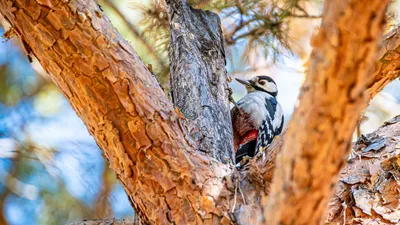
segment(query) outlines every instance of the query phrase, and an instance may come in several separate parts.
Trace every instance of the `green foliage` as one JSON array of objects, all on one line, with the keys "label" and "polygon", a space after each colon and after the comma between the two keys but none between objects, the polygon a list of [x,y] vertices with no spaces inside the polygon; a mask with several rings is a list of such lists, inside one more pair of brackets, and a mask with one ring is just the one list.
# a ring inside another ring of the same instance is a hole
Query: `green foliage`
[{"label": "green foliage", "polygon": [[[302,6],[308,0],[274,0],[268,1],[260,0],[250,1],[228,0],[221,1],[213,0],[192,0],[188,2],[194,7],[212,11],[219,14],[222,20],[222,24],[224,32],[224,38],[226,47],[230,48],[238,44],[245,44],[247,49],[243,53],[243,57],[247,58],[251,52],[261,50],[266,60],[270,60],[275,61],[278,57],[284,53],[290,52],[290,39],[288,35],[289,29],[288,24],[291,19],[299,17],[304,18],[320,18],[317,16],[310,16]],[[160,54],[166,54],[169,41],[169,29],[168,18],[165,7],[165,2],[161,0],[150,0],[149,4],[145,5],[138,3],[134,3],[134,8],[140,11],[143,15],[140,25],[144,27],[144,37],[155,43],[155,47]]]}]

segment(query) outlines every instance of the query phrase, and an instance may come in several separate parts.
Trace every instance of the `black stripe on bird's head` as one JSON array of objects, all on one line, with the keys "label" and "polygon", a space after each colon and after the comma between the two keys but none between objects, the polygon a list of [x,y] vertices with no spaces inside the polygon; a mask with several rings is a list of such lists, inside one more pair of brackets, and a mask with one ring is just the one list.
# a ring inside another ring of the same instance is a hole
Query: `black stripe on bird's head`
[{"label": "black stripe on bird's head", "polygon": [[238,82],[252,89],[253,90],[263,91],[268,93],[273,96],[276,97],[278,93],[277,86],[275,82],[271,77],[262,75],[264,76],[256,76],[248,80],[245,80],[237,78],[236,79]]}]

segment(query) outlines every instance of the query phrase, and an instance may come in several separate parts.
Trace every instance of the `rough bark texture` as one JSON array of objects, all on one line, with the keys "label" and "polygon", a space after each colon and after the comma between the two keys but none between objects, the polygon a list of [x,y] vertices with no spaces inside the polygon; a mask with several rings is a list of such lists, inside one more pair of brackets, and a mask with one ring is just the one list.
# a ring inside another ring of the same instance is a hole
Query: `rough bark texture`
[{"label": "rough bark texture", "polygon": [[228,167],[205,155],[198,152],[186,142],[179,123],[181,114],[174,109],[152,75],[129,44],[118,33],[94,1],[82,0],[69,1],[47,0],[20,0],[16,1],[0,0],[0,12],[10,23],[17,34],[48,72],[53,80],[59,87],[94,137],[125,189],[135,210],[145,224],[178,224],[229,223],[229,198],[230,192],[223,188],[223,177],[230,171]]},{"label": "rough bark texture", "polygon": [[[246,204],[242,201],[241,197],[238,198],[237,209],[235,210],[236,214],[235,214],[239,224],[254,224],[261,223],[263,218],[254,215],[262,215],[262,210],[260,202],[257,200],[255,196],[264,196],[268,195],[274,172],[276,161],[276,157],[282,149],[285,138],[285,134],[282,134],[279,138],[274,141],[272,146],[266,152],[265,156],[261,155],[250,162],[252,163],[242,170],[239,171],[233,176],[240,180],[240,186],[246,197]],[[399,76],[400,60],[400,32],[400,28],[396,28],[384,37],[378,57],[374,74],[374,83],[371,83],[368,88],[368,93],[371,99],[387,84],[395,79]],[[331,210],[336,210],[341,209],[341,203],[335,202],[330,205],[329,214],[333,214],[336,215],[330,219],[333,220],[339,221],[342,214],[336,214]],[[343,192],[343,186],[339,185],[337,192]],[[357,171],[351,171],[355,173]]]},{"label": "rough bark texture", "polygon": [[120,220],[119,219],[107,218],[108,219],[92,220],[85,221],[74,223],[69,224],[71,225],[143,225],[135,218],[127,218]]},{"label": "rough bark texture", "polygon": [[280,224],[320,224],[324,222],[327,204],[335,189],[339,172],[345,163],[345,159],[350,149],[350,140],[360,112],[368,103],[367,86],[373,82],[372,69],[377,56],[378,42],[381,38],[388,1],[376,0],[370,1],[366,4],[359,0],[327,0],[325,3],[322,24],[318,34],[312,39],[313,50],[310,60],[307,77],[301,91],[299,106],[295,111],[285,137],[282,151],[278,158],[269,197],[264,197],[262,202],[267,205],[264,210],[265,219],[269,225]]},{"label": "rough bark texture", "polygon": [[[387,122],[380,128],[374,132],[361,137],[357,142],[353,143],[353,148],[354,152],[343,169],[340,176],[338,188],[334,197],[329,204],[329,209],[326,223],[334,225],[350,224],[353,225],[367,225],[400,224],[400,203],[399,205],[400,176],[399,172],[400,166],[400,116],[397,117]],[[274,165],[275,156],[282,145],[282,138],[279,138],[274,144],[265,158],[260,157],[255,160],[248,170],[242,170],[240,174],[236,174],[237,177],[241,176],[246,179],[241,179],[241,187],[248,205],[244,205],[240,195],[237,198],[237,224],[259,224],[257,214],[261,213],[260,202],[253,202],[252,196],[259,196],[264,189],[256,186],[262,186],[260,182],[264,177],[264,181],[270,181],[272,177],[272,169],[269,167]],[[86,221],[75,225],[120,224],[132,224],[132,220],[121,221],[112,219],[106,219],[102,220]],[[267,162],[268,167],[257,167],[263,165]],[[245,183],[251,181],[251,186]],[[254,187],[251,189],[247,188],[250,186]],[[263,188],[267,188],[268,184]]]},{"label": "rough bark texture", "polygon": [[363,224],[367,225],[390,224],[400,224],[400,181],[400,116],[397,117],[387,122],[383,126],[373,133],[360,137],[357,142],[353,144],[354,154],[349,158],[348,163],[341,174],[337,192],[329,205],[329,211],[327,221],[337,224]]},{"label": "rough bark texture", "polygon": [[[88,0],[63,1],[49,0],[22,0],[14,1],[0,0],[0,12],[13,26],[18,36],[39,60],[63,92],[96,140],[124,187],[143,224],[255,224],[263,222],[263,206],[267,199],[260,203],[260,196],[268,195],[276,154],[280,151],[283,141],[282,136],[265,155],[253,160],[246,170],[235,171],[205,154],[195,151],[196,147],[186,142],[181,123],[186,123],[179,112],[173,108],[151,74],[128,43],[121,37],[95,3]],[[368,86],[372,97],[388,80],[394,79],[393,70],[397,74],[397,42],[379,65],[373,79],[366,75],[374,59],[375,39],[379,37],[384,8],[383,2],[373,1],[356,13],[354,18],[348,19],[351,14],[346,11],[338,24],[340,28],[350,25],[351,29],[333,29],[337,26],[329,24],[347,4],[357,10],[362,1],[341,1],[341,6],[328,12],[314,52],[309,75],[303,92],[302,101],[288,132],[285,136],[284,157],[278,160],[278,184],[273,186],[273,199],[278,200],[279,210],[269,207],[270,212],[284,224],[288,221],[293,221],[297,224],[312,224],[323,220],[323,209],[326,205],[331,192],[330,186],[344,161],[348,141],[359,112],[366,104],[368,96],[362,96]],[[197,85],[208,85],[216,80],[218,84],[209,89],[194,89],[200,92],[209,92],[212,102],[227,101],[221,66],[215,74],[208,66],[211,61],[222,66],[223,48],[210,50],[208,60],[204,44],[212,36],[210,43],[220,46],[221,42],[209,33],[202,37],[194,27],[184,21],[194,20],[200,23],[202,16],[208,17],[206,24],[219,32],[219,24],[212,14],[199,12],[182,3],[169,3],[172,34],[176,44],[187,50],[181,52],[172,49],[171,57],[180,62],[172,69],[179,77],[193,83],[192,87],[180,87],[181,95],[188,93],[196,97],[190,90]],[[286,184],[279,192],[287,191],[286,198],[276,198],[282,177]],[[223,162],[228,155],[226,150],[211,154]],[[207,116],[211,113],[221,113],[226,110],[218,107],[219,111],[195,111]],[[219,150],[214,138],[203,142]],[[203,126],[204,116],[196,117],[197,125]],[[371,15],[371,7],[380,12],[367,19],[366,15]],[[341,220],[338,212],[329,220],[336,221]],[[390,38],[390,43],[399,41],[397,34]],[[289,171],[282,176],[282,166],[288,166]],[[206,80],[197,80],[199,75],[208,76]],[[374,78],[377,82],[384,81],[380,86],[373,85]],[[225,92],[216,97],[211,94]],[[290,179],[296,179],[293,187]],[[200,106],[204,99],[198,98]],[[283,206],[281,200],[288,201]],[[185,11],[180,14],[177,9]],[[305,175],[312,174],[311,178]]]},{"label": "rough bark texture", "polygon": [[400,28],[395,28],[384,37],[378,56],[378,60],[375,64],[374,80],[370,84],[368,89],[369,93],[369,98],[371,99],[379,92],[389,83],[393,80],[399,77],[400,71]]},{"label": "rough bark texture", "polygon": [[198,144],[199,150],[203,151],[220,161],[225,163],[232,159],[233,147],[232,130],[228,94],[227,75],[225,67],[225,56],[223,44],[223,38],[219,16],[211,12],[194,9],[183,0],[166,0],[169,19],[171,35],[169,51],[171,66],[171,87],[173,103],[181,110],[186,117],[195,123],[196,129],[190,131],[191,136]]},{"label": "rough bark texture", "polygon": [[[264,196],[268,195],[274,172],[276,161],[276,157],[282,149],[284,139],[285,138],[283,133],[279,138],[275,140],[273,144],[267,151],[265,156],[260,156],[250,162],[252,163],[242,170],[237,172],[241,173],[235,177],[240,178],[241,187],[246,196],[247,205],[243,203],[240,197],[237,205],[236,216],[239,224],[253,224],[260,223],[263,218],[255,216],[263,213],[262,212],[260,202],[254,199],[254,196]],[[374,77],[374,82],[369,85],[368,90],[369,97],[371,99],[389,83],[398,77],[399,77],[400,59],[400,28],[397,28],[388,33],[383,39],[378,56],[378,59],[375,64],[376,66],[373,77]],[[337,201],[331,202],[328,214],[331,215],[331,221],[340,221],[342,217],[342,213],[337,213],[337,210],[340,210],[342,202]],[[344,186],[339,184],[337,192],[340,193],[345,192],[351,194],[348,189],[344,190]],[[357,170],[353,170],[349,174],[356,174]],[[364,224],[368,224],[368,220],[366,220]],[[353,218],[352,222],[358,221]]]}]

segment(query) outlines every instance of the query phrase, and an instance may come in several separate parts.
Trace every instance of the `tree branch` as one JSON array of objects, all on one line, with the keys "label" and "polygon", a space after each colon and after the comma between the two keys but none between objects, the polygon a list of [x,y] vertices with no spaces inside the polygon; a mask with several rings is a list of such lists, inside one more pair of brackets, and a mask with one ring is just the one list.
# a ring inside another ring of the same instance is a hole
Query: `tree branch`
[{"label": "tree branch", "polygon": [[[383,37],[383,41],[381,45],[377,60],[375,64],[376,65],[373,77],[374,77],[374,82],[368,87],[367,92],[371,100],[377,94],[389,83],[395,79],[399,77],[400,59],[400,52],[397,50],[400,49],[400,28],[395,28]],[[273,171],[275,168],[275,160],[278,153],[282,150],[283,143],[283,139],[284,134],[282,134],[273,144],[268,150],[265,157],[260,157],[255,160],[256,161],[254,165],[258,168],[263,168],[263,172],[257,171],[257,173],[263,174],[263,179],[268,188],[272,180],[273,175]],[[268,165],[267,167],[263,165]]]},{"label": "tree branch", "polygon": [[338,0],[327,0],[325,3],[322,24],[319,33],[313,38],[312,43],[314,47],[311,57],[306,81],[302,88],[299,105],[293,116],[284,141],[282,151],[278,156],[270,195],[262,201],[269,204],[264,209],[264,215],[268,224],[320,224],[324,222],[327,203],[333,193],[339,172],[345,162],[345,158],[349,151],[350,140],[361,110],[366,106],[368,99],[365,93],[369,85],[373,80],[372,71],[378,48],[377,44],[381,36],[388,1],[374,0],[365,5],[362,1],[352,0],[343,2]]},{"label": "tree branch", "polygon": [[199,143],[199,149],[206,152],[218,160],[225,163],[229,160],[232,160],[233,149],[232,132],[228,94],[227,75],[225,67],[225,56],[223,44],[223,39],[220,21],[218,15],[211,12],[195,9],[188,5],[186,1],[178,0],[166,0],[171,33],[171,38],[169,50],[171,65],[171,88],[174,105],[178,107],[188,119],[193,120],[199,130],[191,136]]},{"label": "tree branch", "polygon": [[[258,155],[258,157],[252,160],[250,165],[242,171],[239,171],[241,179],[241,186],[246,196],[268,196],[276,164],[276,157],[281,151],[283,146],[284,140],[288,140],[285,133],[275,140],[264,155]],[[396,28],[384,36],[380,51],[376,65],[375,71],[373,76],[376,83],[370,84],[367,92],[371,99],[387,84],[399,76],[398,70],[399,60],[398,53],[396,49],[400,49],[400,35],[399,28]],[[238,209],[236,212],[236,217],[240,224],[252,224],[261,223],[262,219],[255,215],[262,214],[262,208],[259,206],[266,203],[267,198],[265,198],[263,203],[252,198],[248,197],[247,200],[247,205],[243,205],[242,201],[238,203]],[[329,208],[329,213],[328,211],[330,221],[340,221],[343,215],[341,211],[344,208],[338,207],[337,203]],[[348,189],[343,189],[341,184],[337,192],[341,199],[345,198],[341,194],[343,190],[349,195]],[[351,175],[358,172],[355,169]],[[389,58],[388,55],[395,56]]]},{"label": "tree branch", "polygon": [[378,55],[378,60],[375,64],[374,80],[370,84],[368,88],[370,100],[378,93],[389,83],[400,76],[400,49],[399,51],[400,44],[400,28],[395,28],[386,35],[385,36],[381,45],[380,51]]},{"label": "tree branch", "polygon": [[89,0],[61,1],[52,0],[48,1],[16,1],[0,0],[0,12],[12,26],[17,34],[28,46],[55,83],[56,83],[95,139],[127,193],[136,212],[145,224],[189,224],[230,221],[229,210],[229,201],[231,193],[224,185],[224,177],[231,171],[228,167],[203,154],[195,151],[194,147],[188,144],[180,127],[181,114],[174,109],[152,75],[137,54],[116,30],[94,1]]},{"label": "tree branch", "polygon": [[[290,149],[289,142],[296,143],[300,135],[309,135],[315,145],[329,143],[312,132],[306,133],[302,119],[307,119],[308,125],[322,129],[319,125],[325,124],[320,115],[311,117],[308,114],[295,121],[301,125],[292,124],[285,138],[276,141],[269,151],[267,156],[252,161],[249,170],[235,171],[207,156],[196,151],[194,147],[186,142],[181,128],[179,112],[175,111],[150,73],[134,51],[112,26],[107,18],[93,1],[81,0],[64,2],[46,1],[39,4],[33,0],[12,2],[5,0],[0,0],[0,12],[13,26],[18,36],[29,45],[33,53],[63,92],[96,140],[124,187],[136,211],[143,218],[143,223],[166,224],[222,223],[254,224],[262,222],[262,213],[265,200],[260,204],[260,196],[266,196],[269,191],[268,178],[272,177],[274,157],[269,157],[278,153],[284,139],[285,150]],[[335,91],[334,103],[349,97],[352,101],[352,108],[348,108],[343,114],[347,125],[351,127],[353,120],[366,103],[353,96],[360,86],[368,86],[371,90],[375,90],[371,80],[365,76],[368,67],[371,63],[367,63],[354,72],[354,76],[348,76],[343,71],[347,64],[337,67],[337,75],[346,85],[335,88],[336,80],[331,80],[322,75],[317,78],[326,79],[329,89]],[[308,80],[303,91],[302,104],[309,106],[311,112],[317,112],[323,115],[333,115],[331,110],[341,107],[331,107],[322,112],[318,110],[327,107],[316,100],[313,104],[303,104],[305,100],[313,100],[318,98],[309,98],[310,92],[325,82],[312,82]],[[380,33],[377,24],[372,23],[376,30],[371,31],[372,39],[365,39],[365,33],[356,31],[357,38],[345,32],[341,34],[341,41],[347,41],[348,34],[353,38],[349,43],[360,43],[360,39],[367,42],[368,50],[365,59],[369,62],[374,60],[373,42]],[[181,29],[187,29],[188,33],[179,33],[179,23],[175,31],[177,43],[188,47],[196,53],[194,44],[201,44],[197,51],[207,46],[196,40],[198,34],[185,26]],[[347,136],[350,132],[343,133],[338,132],[339,123],[332,131],[320,131],[327,137],[349,140]],[[337,59],[331,56],[337,49],[325,49],[328,54],[321,54],[321,46],[317,46],[315,54],[321,59],[330,56],[328,66]],[[205,69],[179,56],[178,52],[169,53],[186,64],[191,68]],[[323,26],[318,43],[337,36],[328,34]],[[314,63],[308,79],[316,79],[315,74],[322,69]],[[362,51],[339,48],[340,53],[352,52],[354,57],[359,56]],[[337,149],[336,154],[344,155],[346,143],[330,149]],[[211,51],[221,64],[222,49]],[[320,146],[320,153],[329,158],[333,152],[326,152],[326,146]],[[343,23],[363,21],[365,14],[361,13],[357,21],[344,19]],[[302,201],[302,209],[307,209],[314,201]],[[355,77],[364,79],[358,79],[354,86],[349,87],[347,82]],[[312,172],[317,165],[330,165],[324,162],[309,165]],[[382,14],[378,15],[370,20],[381,22]],[[187,20],[192,19],[190,15],[176,13],[173,17],[185,15]],[[378,9],[384,6],[371,6],[363,8],[367,13],[371,7]],[[389,76],[389,67],[385,67],[387,72],[378,74]],[[336,92],[340,90],[353,89],[353,92]],[[329,193],[314,188],[315,193]],[[276,218],[282,218],[281,211],[277,211]],[[305,145],[302,141],[292,150]],[[190,71],[189,77],[196,78],[195,73]],[[312,158],[320,154],[311,154],[306,156]],[[304,158],[304,155],[293,154],[298,158]],[[320,185],[323,189],[331,181]],[[188,41],[190,37],[194,37],[193,42]],[[178,66],[182,71],[188,68]],[[318,95],[323,97],[324,93],[317,92]],[[301,114],[297,109],[296,118]],[[364,93],[365,89],[360,88],[360,92]],[[330,39],[327,43],[336,43]],[[298,128],[301,132],[292,132]],[[330,176],[335,173],[328,170]],[[300,207],[294,203],[292,207]],[[320,205],[325,206],[322,200]],[[220,28],[210,27],[216,30]]]}]

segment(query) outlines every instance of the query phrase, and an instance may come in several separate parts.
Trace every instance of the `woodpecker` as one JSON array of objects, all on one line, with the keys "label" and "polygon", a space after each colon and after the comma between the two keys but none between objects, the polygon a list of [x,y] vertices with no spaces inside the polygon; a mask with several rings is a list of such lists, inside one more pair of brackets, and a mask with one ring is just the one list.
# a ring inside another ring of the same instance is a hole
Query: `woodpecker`
[{"label": "woodpecker", "polygon": [[245,156],[252,157],[257,154],[260,149],[263,149],[269,145],[275,137],[281,133],[283,128],[284,118],[282,109],[276,98],[278,93],[277,86],[273,79],[268,76],[256,76],[249,80],[235,79],[240,83],[246,86],[250,90],[248,94],[238,101],[231,110],[231,114],[233,129],[234,141],[234,145],[236,156],[236,163],[239,163]]}]

